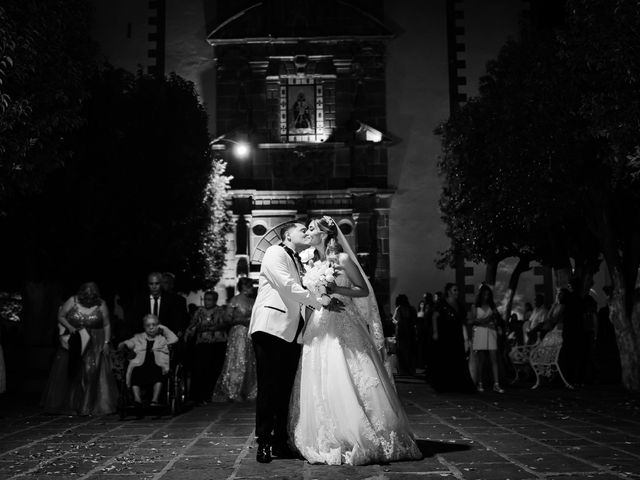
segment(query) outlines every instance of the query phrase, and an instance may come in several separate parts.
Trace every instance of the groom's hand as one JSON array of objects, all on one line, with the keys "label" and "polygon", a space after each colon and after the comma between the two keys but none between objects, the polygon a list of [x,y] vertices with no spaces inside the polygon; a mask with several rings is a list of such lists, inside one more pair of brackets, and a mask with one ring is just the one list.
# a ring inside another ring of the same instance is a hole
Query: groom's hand
[{"label": "groom's hand", "polygon": [[336,298],[332,298],[328,306],[325,307],[327,310],[335,312],[340,312],[344,310],[344,303],[338,299]]}]

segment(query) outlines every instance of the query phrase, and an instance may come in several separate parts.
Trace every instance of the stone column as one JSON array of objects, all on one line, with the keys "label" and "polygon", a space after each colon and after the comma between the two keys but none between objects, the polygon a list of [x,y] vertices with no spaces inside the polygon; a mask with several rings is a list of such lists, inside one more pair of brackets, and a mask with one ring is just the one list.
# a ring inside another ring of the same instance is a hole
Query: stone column
[{"label": "stone column", "polygon": [[377,293],[378,297],[378,302],[382,305],[389,304],[390,290],[390,277],[389,234],[389,216],[390,208],[375,208],[376,216],[376,266],[375,273],[376,283],[378,287]]}]

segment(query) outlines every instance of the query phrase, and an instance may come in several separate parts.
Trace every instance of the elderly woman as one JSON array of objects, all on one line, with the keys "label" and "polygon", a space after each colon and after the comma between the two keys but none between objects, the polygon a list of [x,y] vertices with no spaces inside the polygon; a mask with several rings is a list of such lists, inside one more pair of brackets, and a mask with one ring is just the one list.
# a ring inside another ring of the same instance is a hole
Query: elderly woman
[{"label": "elderly woman", "polygon": [[134,351],[136,355],[129,363],[126,376],[128,386],[132,388],[135,403],[140,411],[142,404],[141,393],[142,389],[152,388],[152,395],[151,406],[156,406],[160,404],[159,399],[162,387],[163,376],[169,372],[170,364],[169,345],[178,341],[178,337],[166,327],[159,324],[158,319],[155,315],[149,314],[143,318],[144,332],[136,334],[128,340],[121,342],[118,346],[119,350],[127,347]]},{"label": "elderly woman", "polygon": [[113,413],[116,409],[118,392],[116,381],[112,374],[111,364],[109,356],[109,344],[111,333],[109,313],[96,284],[92,282],[82,284],[76,295],[69,298],[59,309],[58,318],[60,333],[60,345],[52,366],[48,382],[43,395],[43,406],[48,413],[92,415]]}]

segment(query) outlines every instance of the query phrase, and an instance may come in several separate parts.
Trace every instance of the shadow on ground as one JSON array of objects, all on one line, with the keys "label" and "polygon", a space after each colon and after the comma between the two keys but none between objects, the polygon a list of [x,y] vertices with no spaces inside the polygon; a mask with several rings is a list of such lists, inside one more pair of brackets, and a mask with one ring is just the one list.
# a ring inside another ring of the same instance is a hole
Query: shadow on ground
[{"label": "shadow on ground", "polygon": [[417,439],[416,442],[424,458],[432,457],[438,454],[454,452],[467,451],[471,450],[471,446],[467,444],[446,442],[441,442]]}]

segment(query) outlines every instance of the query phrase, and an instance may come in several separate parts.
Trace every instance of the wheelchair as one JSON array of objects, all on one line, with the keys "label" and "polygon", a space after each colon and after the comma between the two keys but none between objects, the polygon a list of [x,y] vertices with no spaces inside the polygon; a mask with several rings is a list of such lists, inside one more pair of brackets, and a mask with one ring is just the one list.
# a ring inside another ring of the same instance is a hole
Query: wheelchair
[{"label": "wheelchair", "polygon": [[[143,409],[145,414],[158,418],[164,415],[176,416],[184,411],[186,400],[185,373],[183,365],[176,360],[177,352],[176,345],[170,345],[170,368],[168,373],[162,376],[162,390],[160,395],[161,405],[153,406],[149,404],[149,398],[152,390],[143,391]],[[133,353],[130,349],[126,348],[117,352],[120,356],[119,362],[121,366],[116,375],[119,388],[119,394],[117,411],[121,420],[125,420],[129,415],[137,416],[139,412],[137,411],[131,387],[126,385],[126,374],[129,360],[133,358]]]}]

